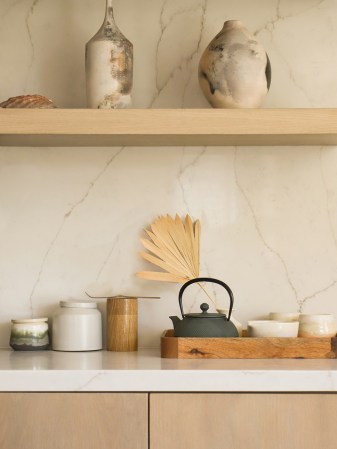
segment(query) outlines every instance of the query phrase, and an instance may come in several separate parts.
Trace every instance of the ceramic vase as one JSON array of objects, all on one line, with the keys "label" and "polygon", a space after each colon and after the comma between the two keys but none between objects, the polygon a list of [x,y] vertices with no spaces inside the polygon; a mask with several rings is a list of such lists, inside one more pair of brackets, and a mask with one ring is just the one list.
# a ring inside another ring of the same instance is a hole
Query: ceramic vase
[{"label": "ceramic vase", "polygon": [[206,98],[214,108],[259,108],[268,92],[271,80],[271,69],[269,59],[265,51],[252,34],[237,20],[230,20],[225,23],[222,29],[210,43],[202,55],[199,65],[199,83]]},{"label": "ceramic vase", "polygon": [[85,62],[86,66],[86,78],[87,106],[90,108],[100,108],[104,109],[121,108],[125,108],[131,105],[131,94],[133,79],[133,45],[121,32],[115,23],[113,13],[112,0],[106,0],[106,12],[104,21],[101,27],[94,37],[86,44]]}]

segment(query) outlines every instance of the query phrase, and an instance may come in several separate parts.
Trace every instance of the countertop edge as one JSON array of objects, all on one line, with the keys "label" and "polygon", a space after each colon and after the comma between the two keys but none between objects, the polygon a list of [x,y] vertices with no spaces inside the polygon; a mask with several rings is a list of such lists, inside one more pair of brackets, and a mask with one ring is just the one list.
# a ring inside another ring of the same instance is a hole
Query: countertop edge
[{"label": "countertop edge", "polygon": [[218,392],[222,393],[233,392],[337,392],[337,360],[191,360],[161,359],[158,350],[142,350],[137,353],[111,353],[104,351],[93,353],[59,353],[51,351],[37,352],[31,354],[0,350],[0,392]]}]

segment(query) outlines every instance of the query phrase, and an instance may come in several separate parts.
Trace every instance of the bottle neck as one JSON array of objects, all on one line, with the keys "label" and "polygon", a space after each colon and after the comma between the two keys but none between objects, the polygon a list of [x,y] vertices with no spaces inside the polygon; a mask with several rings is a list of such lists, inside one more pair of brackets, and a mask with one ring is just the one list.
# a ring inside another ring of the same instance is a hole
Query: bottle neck
[{"label": "bottle neck", "polygon": [[111,38],[117,34],[120,34],[119,28],[117,26],[114,20],[113,7],[113,1],[115,0],[106,0],[106,11],[104,21],[101,30],[106,38]]},{"label": "bottle neck", "polygon": [[111,25],[114,21],[113,8],[113,0],[106,0],[106,10],[104,22],[107,23],[111,23]]},{"label": "bottle neck", "polygon": [[92,39],[95,40],[115,40],[126,39],[121,32],[116,24],[114,20],[113,7],[114,0],[106,0],[106,6],[105,17],[103,22],[100,28],[96,34]]}]

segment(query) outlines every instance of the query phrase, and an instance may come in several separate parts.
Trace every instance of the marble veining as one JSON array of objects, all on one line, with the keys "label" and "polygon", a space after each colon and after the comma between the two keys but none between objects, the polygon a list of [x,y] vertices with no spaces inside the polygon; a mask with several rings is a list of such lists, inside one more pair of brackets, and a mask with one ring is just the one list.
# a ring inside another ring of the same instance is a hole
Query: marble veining
[{"label": "marble veining", "polygon": [[239,190],[244,198],[251,213],[256,231],[263,244],[272,254],[276,256],[284,270],[286,280],[288,283],[295,297],[296,301],[298,294],[291,280],[286,263],[280,254],[274,249],[270,246],[263,235],[258,223],[258,219],[256,215],[252,204],[249,199],[248,195],[245,191],[239,180],[237,165],[237,147],[235,152],[234,167],[234,171],[236,184]]},{"label": "marble veining", "polygon": [[[50,316],[61,298],[85,298],[85,291],[98,294],[137,294],[161,296],[159,301],[141,300],[139,304],[140,347],[158,347],[161,331],[171,326],[168,316],[179,313],[177,297],[180,286],[136,280],[134,273],[147,268],[138,256],[142,231],[159,214],[188,213],[202,223],[201,274],[221,278],[233,288],[235,299],[235,317],[244,324],[248,319],[261,318],[271,311],[292,311],[337,313],[337,147],[235,147],[217,148],[200,146],[192,148],[0,148],[0,347],[8,347],[11,318]],[[137,108],[209,108],[198,85],[197,68],[201,53],[226,20],[241,20],[258,38],[270,57],[273,73],[272,85],[265,102],[265,107],[337,107],[337,68],[335,61],[337,46],[337,6],[335,1],[256,0],[253,10],[248,0],[142,0],[115,0],[114,9],[120,28],[135,46],[133,106]],[[50,98],[60,107],[85,107],[84,45],[101,25],[105,0],[81,1],[56,2],[52,0],[2,0],[0,4],[0,51],[2,59],[0,101],[21,94],[40,93]],[[202,292],[194,291],[186,300],[186,310],[197,310],[204,299]],[[211,287],[219,302],[226,308],[226,299],[221,291]],[[92,384],[104,382],[99,375]],[[92,382],[89,374],[82,383]],[[98,307],[105,314],[103,301]]]},{"label": "marble veining", "polygon": [[[160,35],[157,42],[155,59],[156,61],[156,77],[155,79],[156,91],[149,107],[161,107],[160,103],[157,103],[162,93],[168,86],[178,72],[184,71],[185,67],[189,67],[199,52],[204,29],[205,18],[207,7],[207,0],[203,0],[196,5],[195,1],[188,0],[182,4],[175,1],[164,0],[161,8],[159,21],[160,27]],[[167,51],[167,42],[165,46],[165,34],[171,35],[175,22],[177,28],[181,33],[177,40],[181,40],[183,55],[174,55],[170,54],[170,61],[176,60],[177,62],[173,63],[173,68],[166,63],[167,54],[160,51],[163,46]],[[195,43],[191,42],[189,48],[185,50],[184,39],[188,40],[190,33],[190,28],[186,28],[186,22],[192,20],[199,24],[198,32],[193,37]],[[189,70],[184,80],[181,97],[182,99],[181,103],[178,107],[185,107],[185,96],[187,87],[190,82],[193,71]],[[173,11],[168,15],[167,10],[170,5]],[[201,14],[197,14],[200,10]]]},{"label": "marble veining", "polygon": [[[59,236],[63,230],[67,220],[68,220],[76,208],[83,204],[87,198],[91,191],[99,180],[105,173],[118,155],[122,152],[124,148],[122,148],[117,150],[113,150],[113,154],[114,153],[95,177],[89,184],[83,195],[81,196],[79,200],[74,203],[66,212],[61,223],[47,248],[42,260],[38,275],[32,289],[31,293],[29,297],[30,302],[31,316],[34,317],[34,305],[33,301],[34,295],[39,283],[47,260],[49,255],[53,248],[56,243]],[[98,280],[100,274],[103,270],[106,264],[108,259],[103,262],[103,264],[96,279]],[[109,253],[108,258],[110,255],[116,245],[113,245],[112,249]]]}]

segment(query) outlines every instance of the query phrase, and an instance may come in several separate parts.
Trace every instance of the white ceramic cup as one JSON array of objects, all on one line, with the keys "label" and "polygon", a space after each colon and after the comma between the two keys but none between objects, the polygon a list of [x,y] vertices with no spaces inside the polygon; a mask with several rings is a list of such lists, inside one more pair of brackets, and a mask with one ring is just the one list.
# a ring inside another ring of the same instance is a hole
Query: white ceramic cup
[{"label": "white ceramic cup", "polygon": [[336,322],[332,314],[301,314],[299,320],[300,323],[299,328],[299,337],[332,337],[336,336],[337,329]]},{"label": "white ceramic cup", "polygon": [[299,322],[285,322],[270,320],[259,320],[255,321],[248,321],[247,332],[248,330],[248,336],[257,338],[262,337],[297,337],[298,334]]},{"label": "white ceramic cup", "polygon": [[269,315],[269,319],[278,321],[287,322],[299,321],[299,316],[301,315],[297,312],[270,312]]}]

